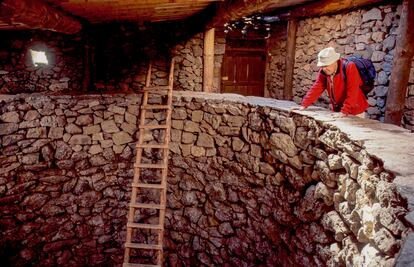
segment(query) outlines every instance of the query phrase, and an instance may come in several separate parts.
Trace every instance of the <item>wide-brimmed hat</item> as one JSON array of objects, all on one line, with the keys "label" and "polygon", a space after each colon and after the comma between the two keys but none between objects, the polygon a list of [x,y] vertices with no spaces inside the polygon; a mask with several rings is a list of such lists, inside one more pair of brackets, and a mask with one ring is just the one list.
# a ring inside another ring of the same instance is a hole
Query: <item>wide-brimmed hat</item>
[{"label": "wide-brimmed hat", "polygon": [[320,67],[326,66],[330,65],[336,61],[340,58],[340,54],[338,52],[337,54],[335,50],[333,47],[329,47],[322,50],[318,53],[318,59],[317,66]]}]

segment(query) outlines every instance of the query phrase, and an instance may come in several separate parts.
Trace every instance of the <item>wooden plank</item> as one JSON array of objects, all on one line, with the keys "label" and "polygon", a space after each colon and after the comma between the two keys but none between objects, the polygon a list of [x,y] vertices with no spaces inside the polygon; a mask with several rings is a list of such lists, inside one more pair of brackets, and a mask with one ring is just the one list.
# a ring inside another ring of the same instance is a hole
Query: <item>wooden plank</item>
[{"label": "wooden plank", "polygon": [[293,94],[293,75],[295,62],[296,40],[296,35],[298,24],[297,19],[291,19],[288,23],[287,38],[287,42],[285,62],[285,68],[284,91],[284,100],[292,100]]},{"label": "wooden plank", "polygon": [[18,23],[23,24],[30,28],[35,29],[49,30],[69,34],[74,34],[80,31],[82,27],[80,22],[71,17],[39,0],[3,0],[0,5],[0,10],[1,16],[14,23]]},{"label": "wooden plank", "polygon": [[214,69],[214,38],[215,30],[213,27],[212,29],[206,30],[204,34],[204,61],[203,82],[203,91],[206,92],[213,92]]},{"label": "wooden plank", "polygon": [[140,249],[157,250],[163,249],[161,245],[154,244],[154,245],[149,244],[133,243],[127,243],[126,242],[125,247],[129,248]]},{"label": "wooden plank", "polygon": [[[234,0],[230,4],[226,3],[221,4],[212,20],[207,26],[207,28],[222,26],[227,22],[238,20],[245,16],[249,16],[256,13],[267,13],[272,12],[272,15],[278,15],[281,20],[287,20],[293,18],[300,18],[317,16],[341,12],[352,9],[359,8],[363,6],[388,2],[392,3],[392,0],[319,0],[321,1],[303,0],[280,1],[268,0],[259,1],[253,0]],[[289,10],[285,9],[289,6]]]},{"label": "wooden plank", "polygon": [[122,267],[162,267],[162,265],[145,264],[129,263],[123,263]]},{"label": "wooden plank", "polygon": [[318,16],[335,13],[341,12],[347,10],[358,8],[363,6],[375,4],[383,2],[387,2],[388,1],[380,0],[334,0],[336,1],[328,0],[321,0],[294,8],[290,11],[290,15],[286,16],[289,18],[298,18]]},{"label": "wooden plank", "polygon": [[216,14],[213,18],[211,22],[207,26],[207,28],[210,28],[219,26],[223,26],[224,23],[240,19],[245,16],[249,16],[256,13],[264,13],[276,10],[275,9],[304,3],[313,0],[287,0],[283,1],[265,0],[260,1],[254,0],[236,0],[229,3],[223,3],[219,8]]},{"label": "wooden plank", "polygon": [[158,125],[147,125],[139,126],[139,129],[165,129],[169,126],[165,125],[160,125],[156,124]]},{"label": "wooden plank", "polygon": [[385,116],[385,122],[397,125],[401,125],[402,116],[405,103],[408,83],[412,61],[414,53],[414,0],[404,0],[400,19],[396,45],[393,60],[393,66],[388,91]]},{"label": "wooden plank", "polygon": [[132,187],[135,188],[140,188],[157,189],[164,189],[165,186],[162,184],[156,184],[140,183],[132,183]]},{"label": "wooden plank", "polygon": [[171,108],[167,105],[145,105],[140,107],[142,108],[140,109],[153,110],[165,110]]},{"label": "wooden plank", "polygon": [[152,224],[136,223],[127,223],[127,227],[133,228],[146,229],[160,230],[164,229],[163,225],[156,224]]},{"label": "wooden plank", "polygon": [[164,144],[159,144],[160,143],[156,144],[137,144],[136,147],[139,148],[149,148],[164,149],[168,148],[168,145]]},{"label": "wooden plank", "polygon": [[165,209],[165,207],[159,204],[152,204],[140,203],[136,203],[134,204],[130,204],[130,207],[136,208],[149,209]]}]

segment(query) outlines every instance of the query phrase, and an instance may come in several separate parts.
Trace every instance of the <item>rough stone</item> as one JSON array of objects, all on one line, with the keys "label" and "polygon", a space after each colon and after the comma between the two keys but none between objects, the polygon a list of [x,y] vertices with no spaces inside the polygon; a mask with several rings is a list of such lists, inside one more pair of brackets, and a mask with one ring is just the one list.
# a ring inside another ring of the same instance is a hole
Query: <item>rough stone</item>
[{"label": "rough stone", "polygon": [[362,18],[362,22],[365,22],[373,20],[382,20],[382,14],[381,10],[375,7],[376,8],[373,8],[367,12],[363,14]]},{"label": "rough stone", "polygon": [[287,155],[291,157],[295,156],[297,153],[297,149],[293,142],[293,141],[290,136],[282,133],[273,133],[270,138],[270,144],[274,146],[276,148],[281,150]]},{"label": "rough stone", "polygon": [[11,111],[13,112],[7,112],[1,115],[0,118],[3,122],[10,123],[18,123],[20,122],[20,118],[18,113],[15,111]]},{"label": "rough stone", "polygon": [[105,133],[115,133],[120,131],[118,127],[116,125],[114,120],[106,120],[108,121],[103,121],[101,124],[102,131]]},{"label": "rough stone", "polygon": [[70,138],[69,143],[69,144],[74,145],[87,145],[92,143],[91,137],[87,135],[74,135]]},{"label": "rough stone", "polygon": [[126,144],[132,142],[133,139],[132,138],[128,133],[124,132],[118,132],[114,134],[113,135],[113,141],[115,145],[121,145]]}]

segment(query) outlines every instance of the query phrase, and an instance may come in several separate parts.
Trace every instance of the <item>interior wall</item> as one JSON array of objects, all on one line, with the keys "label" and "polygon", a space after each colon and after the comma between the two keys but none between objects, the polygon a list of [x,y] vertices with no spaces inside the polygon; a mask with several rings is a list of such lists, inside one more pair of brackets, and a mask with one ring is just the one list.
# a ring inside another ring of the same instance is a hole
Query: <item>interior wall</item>
[{"label": "interior wall", "polygon": [[[143,25],[129,24],[99,25],[93,32],[92,37],[95,41],[95,80],[99,91],[115,90],[120,91],[136,91],[144,85],[148,62],[152,61],[154,70],[152,80],[154,85],[167,85],[169,63],[173,56],[175,61],[174,72],[174,90],[181,91],[202,91],[204,40],[202,28],[197,25],[191,25],[191,21],[178,21],[180,22],[163,23]],[[220,71],[221,61],[225,46],[225,39],[216,33],[215,44],[214,91],[219,91],[220,85]],[[115,33],[108,35],[108,31]]]},{"label": "interior wall", "polygon": [[[0,93],[4,94],[7,93],[36,92],[63,92],[80,91],[83,77],[83,55],[84,43],[79,35],[72,36],[44,31],[2,31],[0,41]],[[35,67],[32,62],[29,49],[45,51],[50,65],[39,67]]]},{"label": "interior wall", "polygon": [[[282,103],[276,101],[244,103],[245,98],[219,95],[194,97],[188,94],[175,97],[172,122],[165,241],[167,262],[172,266],[226,266],[259,264],[272,266],[363,265],[391,266],[409,230],[409,223],[404,217],[407,212],[407,201],[401,197],[393,183],[394,173],[387,170],[377,155],[373,156],[359,142],[355,142],[328,121],[324,123],[303,115],[287,113]],[[122,263],[127,209],[129,203],[139,111],[140,95],[48,96],[36,94],[15,96],[1,101],[0,136],[0,260],[7,265],[21,266],[28,264],[47,266],[89,266],[116,265]],[[402,144],[413,144],[403,130],[396,127],[390,133]],[[166,118],[160,113],[152,113],[152,123],[160,123]],[[154,131],[145,138],[151,142],[161,137],[159,131]],[[155,196],[148,192],[142,192],[138,199],[154,200]],[[152,212],[142,212],[144,222],[156,219]],[[399,159],[398,172],[406,171],[407,167]],[[371,122],[360,129],[382,127]],[[144,157],[153,158],[156,154],[145,152]],[[322,109],[315,114],[324,121]],[[379,146],[383,147],[383,140],[379,138]],[[404,189],[411,195],[410,187]],[[146,172],[142,177],[152,176]]]},{"label": "interior wall", "polygon": [[[88,92],[135,92],[145,85],[145,77],[150,59],[152,63],[152,85],[166,85],[171,57],[175,58],[174,85],[174,90],[202,91],[203,65],[203,33],[202,29],[187,22],[177,22],[139,25],[134,23],[115,23],[90,26],[84,35],[69,36],[49,32],[31,31],[15,31],[2,33],[2,38],[0,42],[0,93],[12,94],[28,92],[81,93],[84,74],[85,44],[87,35],[90,45],[91,65],[91,86]],[[221,63],[225,48],[225,37],[218,31],[215,41],[214,91],[219,92],[221,79]],[[33,47],[38,48],[46,48],[50,63],[48,66],[34,66],[28,56],[28,49]]]},{"label": "interior wall", "polygon": [[[370,105],[367,112],[369,118],[383,121],[385,112],[386,99],[392,67],[393,55],[395,48],[399,19],[402,5],[387,5],[361,9],[347,13],[308,19],[300,21],[297,34],[297,39],[294,84],[294,101],[299,103],[316,78],[317,69],[316,64],[317,53],[325,47],[332,46],[343,55],[358,54],[373,61],[377,71],[377,78],[375,84],[375,88],[369,95],[368,101]],[[411,78],[408,86],[407,105],[403,120],[406,128],[414,129],[413,118],[413,92],[412,88],[413,84],[414,63],[411,70]],[[316,104],[326,107],[329,100],[325,93],[323,99]]]},{"label": "interior wall", "polygon": [[284,91],[284,77],[286,54],[287,30],[287,23],[282,23],[280,24],[274,25],[271,36],[267,42],[268,57],[267,64],[267,72],[266,89],[268,97],[276,99],[284,99],[283,93]]}]

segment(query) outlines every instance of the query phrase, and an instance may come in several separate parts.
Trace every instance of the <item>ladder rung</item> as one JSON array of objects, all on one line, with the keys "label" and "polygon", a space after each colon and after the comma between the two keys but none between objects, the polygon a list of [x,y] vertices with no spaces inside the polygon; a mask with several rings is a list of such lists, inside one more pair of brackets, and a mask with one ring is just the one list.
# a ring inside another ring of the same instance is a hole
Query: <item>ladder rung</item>
[{"label": "ladder rung", "polygon": [[123,267],[163,267],[160,265],[144,264],[130,263],[123,263]]},{"label": "ladder rung", "polygon": [[140,249],[158,250],[161,250],[162,248],[162,246],[158,244],[152,244],[134,243],[125,243],[125,247],[129,248]]},{"label": "ladder rung", "polygon": [[134,164],[134,167],[136,168],[140,168],[157,169],[164,169],[168,167],[168,165],[164,164],[146,164],[140,163],[142,164]]},{"label": "ladder rung", "polygon": [[140,108],[142,109],[150,110],[159,109],[171,109],[169,105],[145,105]]},{"label": "ladder rung", "polygon": [[128,222],[127,225],[127,227],[133,228],[150,229],[159,230],[163,230],[163,225],[156,224],[158,225],[152,224],[135,223],[132,223]]},{"label": "ladder rung", "polygon": [[139,148],[161,148],[159,149],[163,148],[166,149],[170,147],[166,144],[137,144],[136,147]]},{"label": "ladder rung", "polygon": [[160,189],[164,189],[165,187],[164,185],[160,184],[156,184],[140,183],[132,183],[132,187],[147,188]]},{"label": "ladder rung", "polygon": [[165,209],[165,206],[164,205],[156,204],[150,204],[140,203],[136,203],[134,204],[130,204],[130,207],[137,208],[155,209]]},{"label": "ladder rung", "polygon": [[171,87],[167,85],[165,86],[153,86],[143,87],[143,89],[141,90],[150,92],[152,91],[167,90],[171,89],[169,88]]},{"label": "ladder rung", "polygon": [[141,125],[140,124],[139,129],[166,129],[169,127],[166,125]]}]

